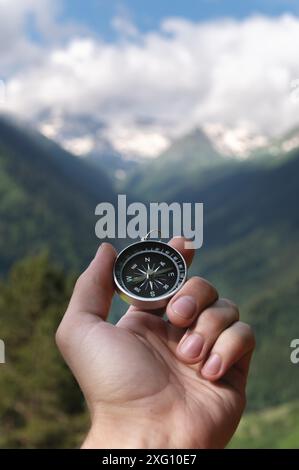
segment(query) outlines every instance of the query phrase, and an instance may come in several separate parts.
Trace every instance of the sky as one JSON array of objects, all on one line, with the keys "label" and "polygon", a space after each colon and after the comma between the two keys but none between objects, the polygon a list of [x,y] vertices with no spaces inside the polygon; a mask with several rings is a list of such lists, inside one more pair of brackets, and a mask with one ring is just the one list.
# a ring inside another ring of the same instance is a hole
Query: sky
[{"label": "sky", "polygon": [[12,113],[32,123],[47,136],[56,140],[75,153],[80,154],[111,148],[125,156],[154,157],[168,147],[172,140],[199,126],[211,136],[239,152],[250,142],[263,143],[267,139],[281,134],[299,124],[299,2],[295,0],[253,0],[249,2],[225,0],[133,0],[124,2],[107,0],[0,0],[0,105],[3,111]]},{"label": "sky", "polygon": [[144,32],[158,29],[161,22],[164,18],[175,17],[183,18],[196,22],[216,19],[220,17],[227,17],[239,19],[244,19],[250,15],[258,13],[274,17],[282,14],[287,11],[299,15],[299,5],[297,0],[252,0],[248,1],[228,0],[142,0],[130,0],[125,2],[121,2],[116,0],[92,0],[88,1],[76,0],[68,0],[62,9],[61,16],[80,22],[87,24],[94,32],[98,33],[107,40],[115,40],[116,37],[113,28],[113,18],[123,16],[138,26],[139,29]]}]

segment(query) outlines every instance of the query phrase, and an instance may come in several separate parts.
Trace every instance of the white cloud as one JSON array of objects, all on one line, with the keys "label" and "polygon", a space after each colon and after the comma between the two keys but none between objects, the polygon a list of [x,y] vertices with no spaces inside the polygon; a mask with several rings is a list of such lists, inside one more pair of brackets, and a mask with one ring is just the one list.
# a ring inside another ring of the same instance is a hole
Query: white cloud
[{"label": "white cloud", "polygon": [[265,136],[251,133],[247,127],[239,127],[229,128],[219,123],[215,124],[211,124],[203,125],[203,129],[207,135],[208,135],[218,151],[224,155],[231,156],[235,156],[241,158],[245,158],[249,156],[251,151],[255,149],[264,147],[269,143],[267,138]]},{"label": "white cloud", "polygon": [[35,31],[45,37],[56,28],[57,30],[55,18],[57,11],[58,2],[51,0],[0,0],[0,72],[2,75],[11,73],[13,71],[18,70],[28,64],[29,66],[39,59],[42,53],[42,49],[30,36],[30,27],[35,29]]},{"label": "white cloud", "polygon": [[73,34],[86,32],[86,28],[72,22],[66,22],[62,23],[57,20],[62,11],[62,2],[58,0],[0,0],[0,73],[2,78],[31,67],[38,64],[47,54],[48,50],[54,47],[59,43],[69,39]]},{"label": "white cloud", "polygon": [[[105,137],[120,151],[148,156],[152,156],[165,148],[170,139],[198,125],[217,124],[238,130],[241,140],[245,141],[244,134],[273,135],[281,133],[299,122],[298,102],[290,99],[290,84],[299,77],[298,45],[299,41],[299,19],[288,14],[277,18],[252,17],[242,21],[235,21],[229,19],[197,24],[183,19],[169,19],[163,22],[159,31],[142,34],[130,23],[116,21],[116,25],[126,33],[117,43],[108,43],[93,36],[72,33],[67,44],[58,46],[54,44],[45,51],[39,49],[39,60],[29,60],[27,65],[12,73],[7,82],[7,108],[27,118],[30,109],[30,118],[51,129],[54,137],[64,141],[64,122],[68,121],[68,134],[72,122],[82,121],[82,116],[92,116],[93,126],[98,127],[94,134],[95,138]],[[59,115],[62,122],[56,129],[52,122]],[[16,36],[14,40],[16,49],[20,47]],[[86,128],[86,135],[90,135],[90,130]],[[37,2],[26,0],[30,5]]]},{"label": "white cloud", "polygon": [[135,37],[139,34],[138,30],[132,21],[126,16],[121,15],[114,17],[111,23],[112,26],[115,31],[119,33],[125,37]]},{"label": "white cloud", "polygon": [[75,137],[71,139],[65,140],[64,145],[64,147],[75,155],[79,156],[83,156],[93,151],[95,146],[93,137],[87,135],[83,137]]},{"label": "white cloud", "polygon": [[155,157],[163,151],[166,150],[170,143],[168,139],[161,133],[159,127],[155,130],[152,125],[150,129],[138,129],[137,125],[127,123],[126,125],[117,127],[118,126],[111,126],[105,131],[101,133],[108,141],[113,143],[114,148],[121,154],[126,157],[130,157],[136,155],[141,155],[145,157]]}]

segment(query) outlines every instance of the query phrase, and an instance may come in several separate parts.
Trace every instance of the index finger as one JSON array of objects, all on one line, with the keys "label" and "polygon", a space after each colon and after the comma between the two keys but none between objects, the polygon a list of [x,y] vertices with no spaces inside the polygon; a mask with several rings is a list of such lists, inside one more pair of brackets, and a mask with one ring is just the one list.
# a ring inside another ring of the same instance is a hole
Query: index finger
[{"label": "index finger", "polygon": [[190,267],[191,264],[194,257],[195,251],[196,250],[188,248],[190,249],[185,248],[185,242],[187,241],[186,238],[182,237],[175,237],[170,240],[168,244],[180,252],[180,253],[184,258],[188,267]]}]

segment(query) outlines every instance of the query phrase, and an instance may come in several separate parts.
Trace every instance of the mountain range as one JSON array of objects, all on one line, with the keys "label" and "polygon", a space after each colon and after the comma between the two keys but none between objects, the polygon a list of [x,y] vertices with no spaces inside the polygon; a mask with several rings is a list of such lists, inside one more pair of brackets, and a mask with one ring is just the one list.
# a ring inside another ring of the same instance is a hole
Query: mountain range
[{"label": "mountain range", "polygon": [[98,242],[94,235],[95,216],[94,211],[97,204],[102,201],[115,201],[115,192],[107,175],[99,169],[85,164],[81,159],[75,158],[56,144],[30,128],[19,124],[6,117],[0,117],[0,124],[0,272],[6,271],[14,261],[26,255],[32,254],[47,248],[54,256],[57,261],[70,268],[81,269],[93,253]]},{"label": "mountain range", "polygon": [[[298,129],[294,129],[283,137],[272,141],[262,148],[255,149],[247,159],[234,158],[230,155],[223,155],[203,131],[198,129],[176,141],[160,157],[127,168],[124,161],[110,161],[108,154],[105,159],[75,157],[35,131],[5,117],[0,117],[0,271],[4,274],[17,259],[47,248],[54,259],[68,269],[80,270],[91,257],[98,243],[94,233],[95,218],[93,209],[101,201],[115,201],[117,191],[126,192],[129,199],[147,202],[151,201],[204,202],[204,246],[197,252],[191,272],[204,276],[214,283],[222,296],[229,297],[239,304],[242,318],[253,325],[257,336],[257,347],[249,383],[249,410],[260,410],[296,400],[299,387],[299,376],[295,365],[290,362],[290,343],[299,333],[298,299],[299,277],[299,217],[298,204],[299,154]],[[114,321],[124,312],[124,305],[116,298],[113,309]],[[113,176],[119,164],[124,165],[125,178],[117,182]]]},{"label": "mountain range", "polygon": [[[252,370],[252,379],[249,383],[249,407],[260,408],[296,398],[299,386],[299,377],[296,369],[289,359],[289,344],[294,335],[299,334],[298,304],[297,296],[299,284],[299,262],[297,254],[299,249],[299,213],[298,209],[299,191],[299,147],[293,147],[289,152],[287,143],[299,133],[295,129],[285,137],[254,153],[250,159],[242,160],[221,156],[201,132],[197,131],[181,140],[158,159],[138,170],[128,183],[128,190],[133,187],[135,199],[142,200],[152,198],[157,201],[204,202],[204,245],[197,253],[191,272],[206,277],[216,285],[221,295],[235,300],[240,306],[242,317],[253,325],[257,334],[257,351]],[[134,186],[134,176],[137,180]]]}]

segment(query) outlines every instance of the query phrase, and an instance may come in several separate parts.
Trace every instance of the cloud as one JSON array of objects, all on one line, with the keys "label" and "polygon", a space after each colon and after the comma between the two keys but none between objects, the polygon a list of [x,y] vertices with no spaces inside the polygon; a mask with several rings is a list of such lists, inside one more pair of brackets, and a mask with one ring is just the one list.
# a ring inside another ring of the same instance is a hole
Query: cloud
[{"label": "cloud", "polygon": [[25,63],[32,63],[35,58],[39,56],[38,52],[38,47],[26,37],[26,18],[35,11],[37,15],[39,9],[38,2],[33,0],[15,0],[11,1],[7,0],[0,0],[0,71],[2,79],[8,72],[10,72]]},{"label": "cloud", "polygon": [[[108,43],[99,38],[72,30],[66,43],[47,45],[46,53],[40,44],[31,50],[28,62],[20,68],[13,71],[7,80],[7,109],[27,118],[29,109],[31,120],[51,129],[54,137],[63,142],[67,125],[69,134],[73,122],[76,127],[80,121],[83,137],[90,134],[90,121],[92,121],[94,139],[105,138],[116,148],[126,154],[132,153],[151,156],[164,149],[172,138],[197,126],[220,124],[227,127],[268,136],[280,134],[299,122],[298,102],[290,99],[291,83],[299,77],[298,45],[299,41],[299,18],[289,15],[273,18],[256,16],[240,21],[228,19],[201,23],[196,23],[178,18],[168,19],[163,22],[159,30],[143,34],[125,18],[122,22],[119,18],[113,24],[122,31],[120,39],[114,43]],[[14,52],[12,56],[18,60],[18,47],[22,50],[14,28],[13,31]]]},{"label": "cloud", "polygon": [[57,0],[0,0],[0,70],[1,78],[9,77],[14,73],[30,68],[39,63],[44,56],[47,50],[57,46],[58,43],[70,38],[72,34],[87,32],[83,26],[70,22],[61,23],[58,19],[62,12],[62,4]]}]

